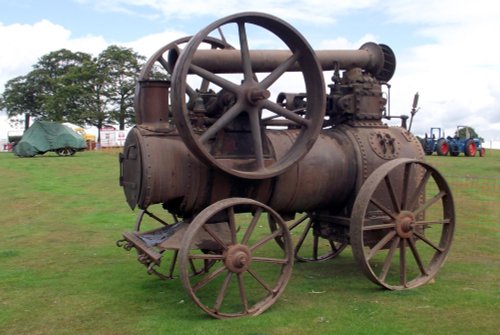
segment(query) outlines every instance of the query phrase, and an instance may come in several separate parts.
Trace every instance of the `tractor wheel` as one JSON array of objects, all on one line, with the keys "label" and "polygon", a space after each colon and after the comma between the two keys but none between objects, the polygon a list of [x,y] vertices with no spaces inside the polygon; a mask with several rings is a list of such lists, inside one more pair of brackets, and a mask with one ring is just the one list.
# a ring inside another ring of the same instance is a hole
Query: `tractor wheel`
[{"label": "tractor wheel", "polygon": [[441,156],[447,156],[449,152],[449,145],[446,139],[443,138],[438,140],[436,150],[438,155]]},{"label": "tractor wheel", "polygon": [[466,156],[473,157],[475,156],[477,151],[477,147],[474,141],[475,140],[470,139],[466,141],[464,151]]},{"label": "tractor wheel", "polygon": [[481,148],[479,152],[480,152],[480,157],[484,157],[486,153],[485,148]]}]

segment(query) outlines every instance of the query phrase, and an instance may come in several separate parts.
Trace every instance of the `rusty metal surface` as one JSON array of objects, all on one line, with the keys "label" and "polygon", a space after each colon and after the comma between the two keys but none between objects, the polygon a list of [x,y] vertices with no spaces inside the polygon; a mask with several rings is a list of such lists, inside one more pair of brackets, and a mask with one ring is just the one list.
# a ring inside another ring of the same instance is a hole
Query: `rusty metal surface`
[{"label": "rusty metal surface", "polygon": [[[384,44],[366,43],[358,50],[313,50],[299,32],[281,19],[265,14],[252,12],[232,15],[215,22],[195,35],[169,43],[154,54],[143,69],[136,92],[137,125],[128,135],[120,161],[120,182],[130,208],[141,208],[133,233],[126,233],[118,244],[128,250],[137,248],[140,262],[162,279],[172,279],[178,262],[182,282],[188,294],[201,309],[217,318],[257,315],[267,309],[283,291],[290,277],[293,260],[317,262],[335,258],[349,243],[361,269],[372,282],[392,290],[417,287],[431,280],[445,261],[453,236],[455,216],[451,191],[438,171],[423,161],[424,153],[416,137],[404,127],[387,126],[383,121],[387,100],[381,89],[394,74],[396,59],[391,49]],[[254,25],[262,28],[286,45],[289,50],[251,50],[247,39]],[[271,101],[272,84],[284,74],[299,70],[305,91],[278,93],[276,101]],[[263,261],[281,269],[274,288],[259,279],[252,269]],[[248,301],[252,294],[245,284],[242,275],[249,275],[264,288],[265,294],[253,305]],[[213,291],[213,304],[202,301],[197,291],[222,278],[219,288]],[[234,288],[241,308],[235,311],[225,311],[224,298]],[[259,219],[267,225],[265,237],[254,245],[249,242]],[[147,210],[153,205],[160,205],[163,212],[173,215],[174,223],[170,224]],[[229,25],[240,44],[234,47],[226,43],[223,31]],[[142,231],[141,224],[145,214],[153,218],[158,227],[151,231]],[[163,273],[158,269],[166,252],[173,253],[170,266]],[[256,254],[261,245],[271,248],[284,258]],[[220,73],[238,73],[242,76],[233,83]],[[325,91],[323,73],[326,69],[332,80]],[[288,230],[301,231],[293,241]],[[187,78],[198,78],[196,87]],[[321,240],[326,240],[326,249],[319,247]],[[389,116],[405,121],[408,116]],[[222,38],[207,37],[218,32]],[[271,73],[259,77],[258,72]],[[160,67],[160,81],[156,69]]]}]

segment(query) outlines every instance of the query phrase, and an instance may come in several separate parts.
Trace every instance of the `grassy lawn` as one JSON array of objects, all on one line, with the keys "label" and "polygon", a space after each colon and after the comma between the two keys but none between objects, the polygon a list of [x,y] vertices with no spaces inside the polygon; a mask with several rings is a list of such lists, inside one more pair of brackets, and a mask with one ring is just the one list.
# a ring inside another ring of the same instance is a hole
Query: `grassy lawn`
[{"label": "grassy lawn", "polygon": [[498,334],[500,310],[500,151],[489,150],[485,158],[447,157],[432,156],[427,159],[448,178],[455,198],[457,217],[455,238],[449,258],[433,283],[414,290],[395,292],[386,291],[375,286],[359,270],[349,248],[336,259],[321,263],[296,263],[291,279],[283,295],[268,311],[258,317],[218,321],[208,316],[189,299],[179,280],[163,281],[146,273],[146,269],[137,262],[134,252],[126,252],[114,245],[124,231],[133,230],[136,214],[128,208],[118,181],[118,166],[117,151],[83,152],[71,157],[61,158],[51,154],[21,159],[6,153],[0,153],[0,334],[307,334]]}]

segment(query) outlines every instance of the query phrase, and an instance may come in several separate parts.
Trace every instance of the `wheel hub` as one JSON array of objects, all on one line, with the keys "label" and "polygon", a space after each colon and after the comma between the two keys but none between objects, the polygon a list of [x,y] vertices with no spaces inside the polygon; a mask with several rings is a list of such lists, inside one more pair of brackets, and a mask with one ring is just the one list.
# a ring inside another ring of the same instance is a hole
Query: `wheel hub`
[{"label": "wheel hub", "polygon": [[225,253],[225,266],[232,272],[237,273],[241,273],[247,270],[251,263],[251,259],[252,259],[250,250],[247,246],[238,244],[227,247],[229,248]]},{"label": "wheel hub", "polygon": [[407,211],[403,211],[397,216],[396,221],[396,231],[398,235],[402,238],[410,238],[413,234],[413,227],[415,223],[415,217],[412,212]]}]

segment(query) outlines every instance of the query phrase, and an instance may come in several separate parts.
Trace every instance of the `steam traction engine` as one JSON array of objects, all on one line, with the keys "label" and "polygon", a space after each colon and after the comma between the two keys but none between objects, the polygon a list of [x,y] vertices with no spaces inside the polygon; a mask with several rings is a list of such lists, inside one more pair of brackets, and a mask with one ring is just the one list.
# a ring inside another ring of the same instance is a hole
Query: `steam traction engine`
[{"label": "steam traction engine", "polygon": [[[128,250],[135,249],[139,260],[151,272],[167,280],[178,275],[188,294],[201,309],[217,318],[258,315],[272,305],[281,294],[290,278],[294,261],[319,262],[334,258],[350,244],[355,259],[366,276],[376,284],[391,290],[409,289],[425,284],[434,277],[445,260],[451,244],[455,222],[454,205],[449,187],[439,172],[423,161],[423,152],[418,140],[404,127],[390,127],[383,123],[386,102],[381,87],[389,81],[395,70],[395,56],[387,45],[366,43],[358,50],[314,51],[298,31],[278,18],[259,13],[241,13],[218,20],[195,35],[167,44],[151,57],[142,70],[136,93],[137,126],[129,133],[120,160],[120,181],[130,208],[140,208],[134,231],[124,233],[118,244]],[[265,47],[272,37],[275,50],[250,47],[259,44]],[[323,72],[333,79],[326,90]],[[225,39],[235,39],[234,46]],[[251,36],[258,42],[251,44]]]}]

